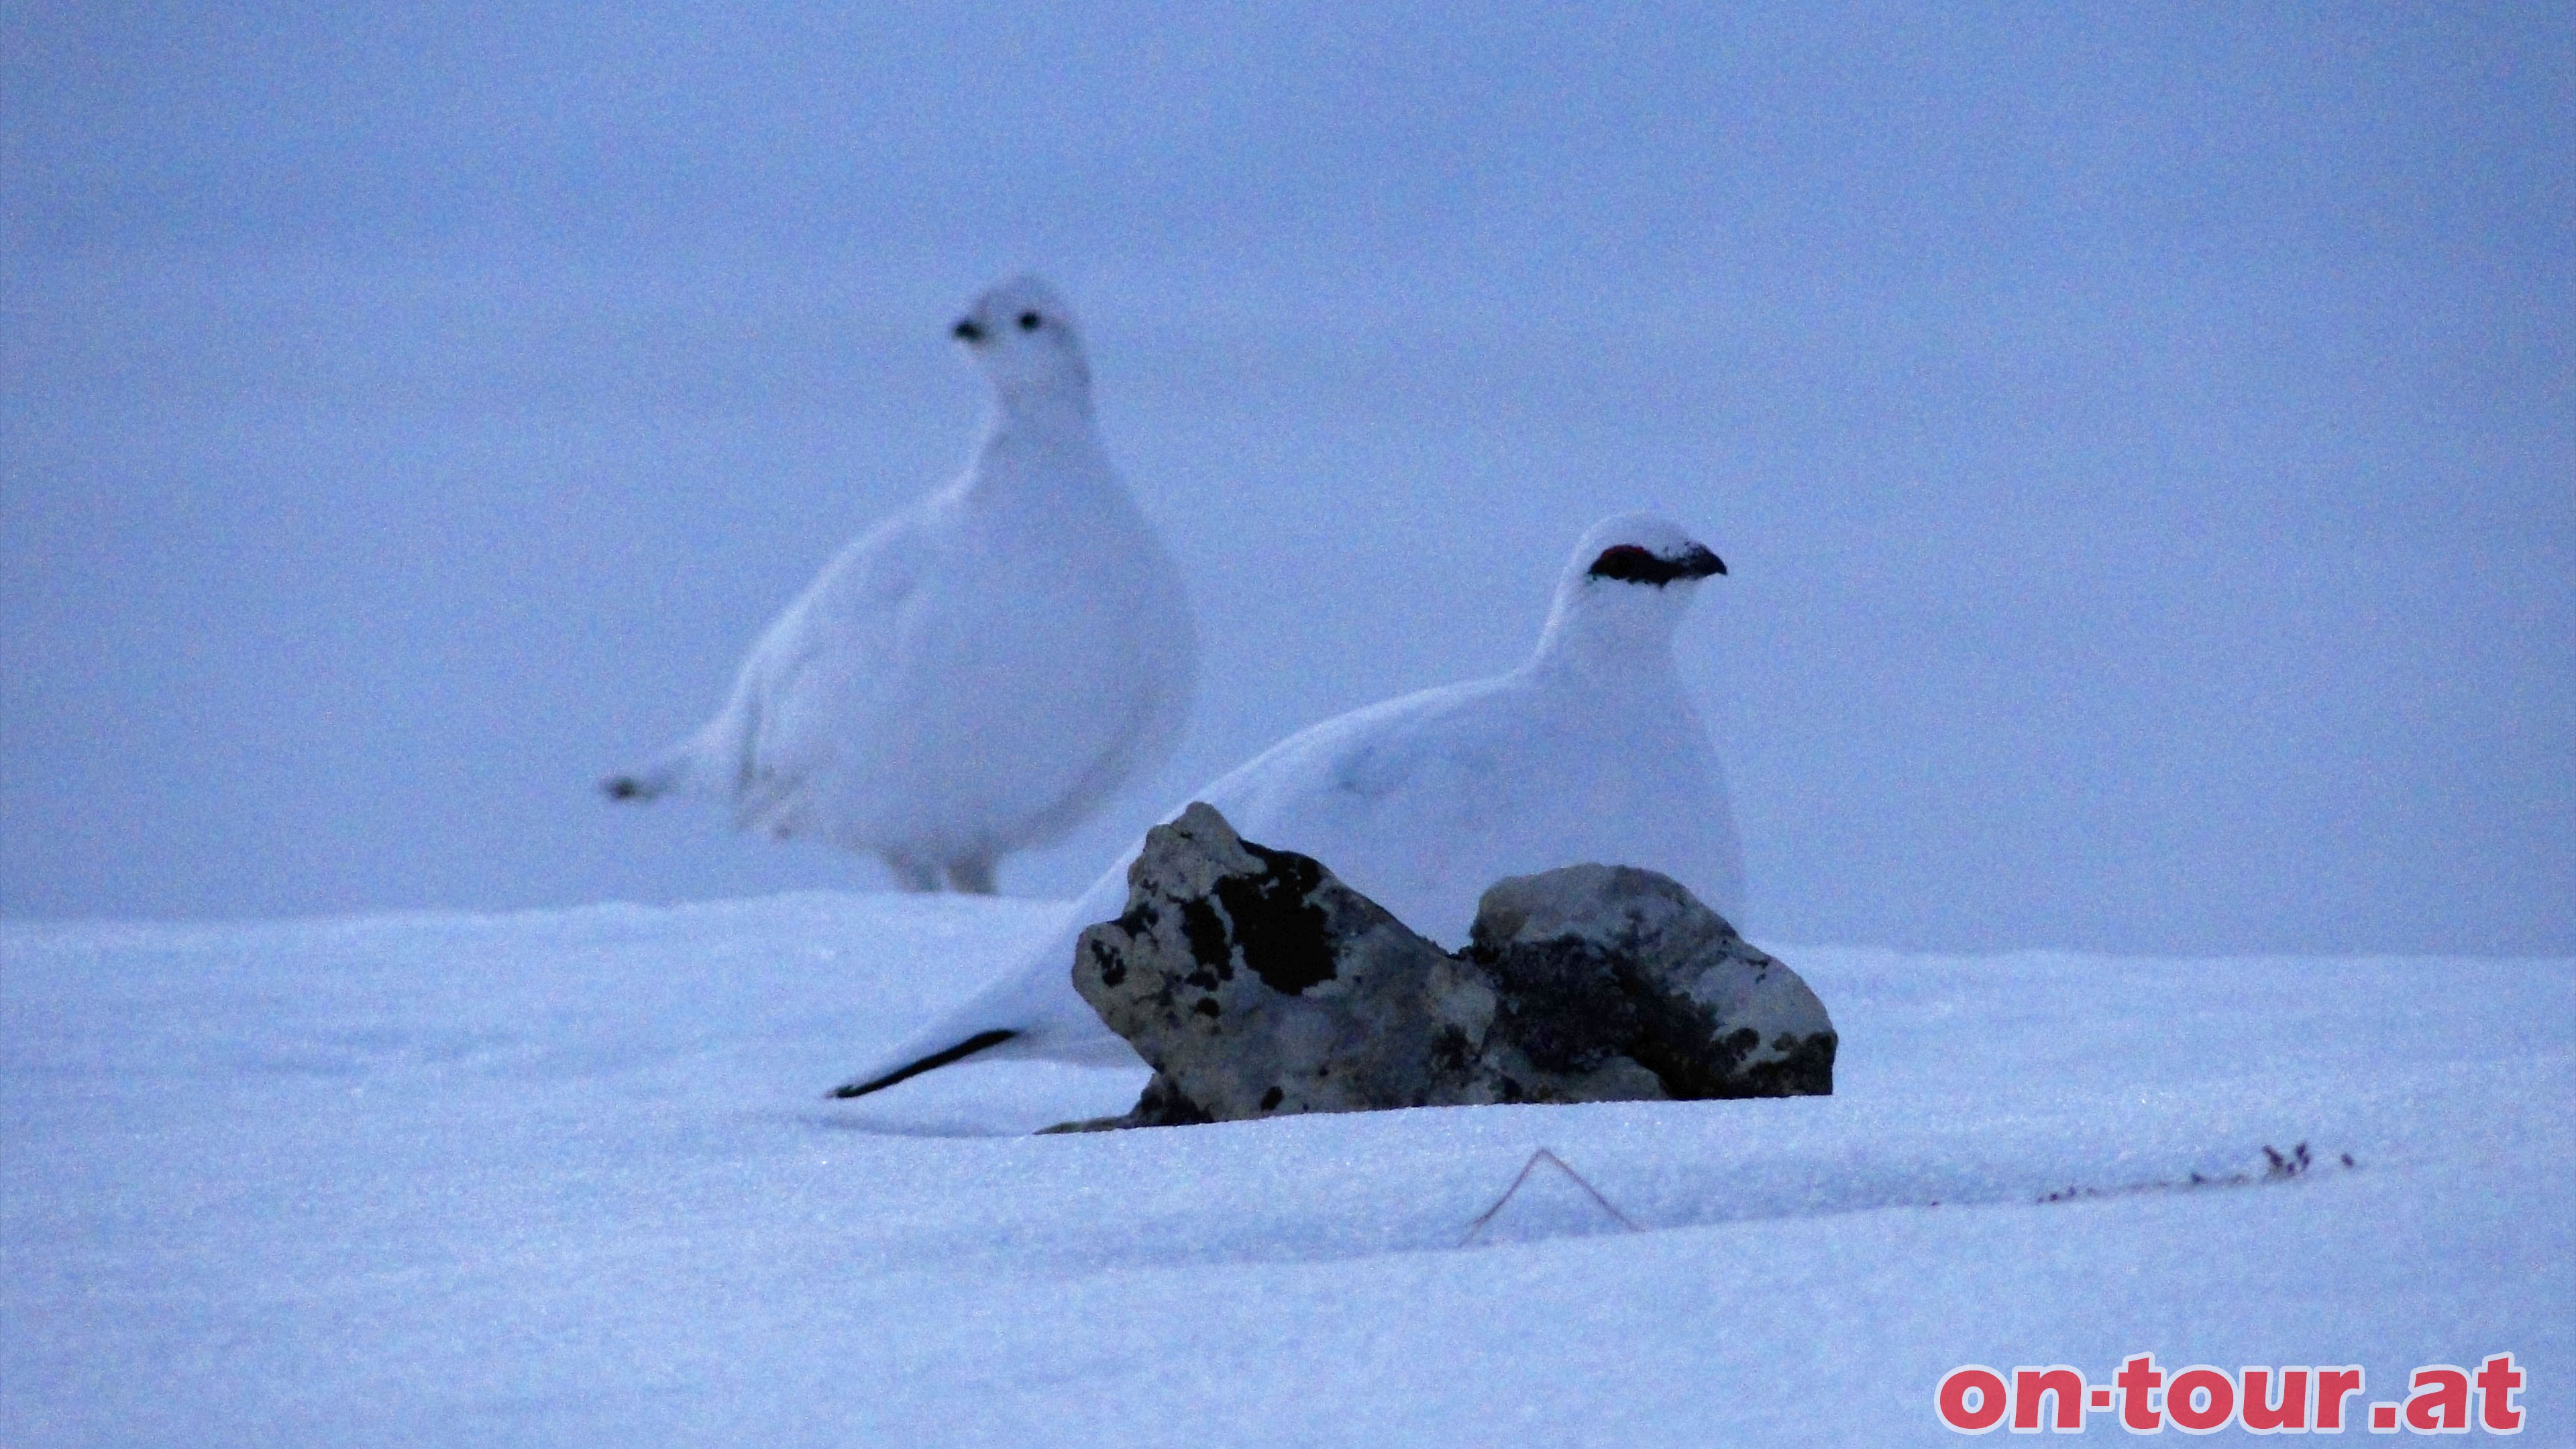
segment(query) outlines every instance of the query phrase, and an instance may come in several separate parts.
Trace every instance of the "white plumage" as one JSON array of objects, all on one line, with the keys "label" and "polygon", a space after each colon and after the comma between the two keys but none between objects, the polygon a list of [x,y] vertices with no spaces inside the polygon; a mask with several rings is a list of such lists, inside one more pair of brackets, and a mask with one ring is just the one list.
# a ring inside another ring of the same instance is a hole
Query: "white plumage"
[{"label": "white plumage", "polygon": [[883,858],[907,888],[989,891],[999,856],[1060,837],[1132,777],[1165,761],[1186,717],[1195,675],[1195,636],[1177,569],[1112,469],[1093,425],[1089,373],[1073,316],[1045,283],[1024,276],[988,289],[952,330],[993,389],[983,433],[963,476],[851,543],[758,639],[721,711],[700,731],[643,769],[604,783],[612,798],[650,799],[677,788],[711,791],[730,798],[738,825],[783,837],[814,835]]},{"label": "white plumage", "polygon": [[[1501,878],[1587,861],[1647,867],[1674,877],[1725,916],[1741,910],[1742,861],[1720,768],[1673,666],[1671,640],[1701,577],[1725,571],[1716,556],[1665,519],[1629,513],[1589,529],[1563,572],[1539,646],[1523,666],[1500,677],[1425,691],[1357,710],[1299,732],[1199,791],[1247,840],[1312,856],[1416,930],[1452,948],[1464,942],[1481,893]],[[1062,928],[1018,967],[903,1044],[878,1070],[837,1090],[853,1097],[976,1053],[1134,1066],[1136,1059],[1071,987],[1072,941],[1082,927],[1123,911],[1133,850],[1074,903]]]}]

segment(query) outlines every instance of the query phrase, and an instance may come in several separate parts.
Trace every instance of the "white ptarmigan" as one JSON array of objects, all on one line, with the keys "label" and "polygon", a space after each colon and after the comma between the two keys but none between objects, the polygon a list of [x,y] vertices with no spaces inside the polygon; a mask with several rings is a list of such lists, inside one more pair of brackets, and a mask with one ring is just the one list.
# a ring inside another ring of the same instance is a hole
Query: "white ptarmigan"
[{"label": "white ptarmigan", "polygon": [[[1603,520],[1585,534],[1562,575],[1539,644],[1528,662],[1501,677],[1429,690],[1363,708],[1298,732],[1198,792],[1248,840],[1310,855],[1415,930],[1452,948],[1464,942],[1482,892],[1502,878],[1588,861],[1646,867],[1674,877],[1724,916],[1741,910],[1742,860],[1722,776],[1701,721],[1675,673],[1670,642],[1700,579],[1726,571],[1716,555],[1670,522],[1644,513]],[[1035,1057],[1133,1067],[1137,1060],[1071,986],[1072,943],[1081,928],[1123,911],[1133,850],[1074,903],[1063,926],[1019,966],[902,1044],[876,1070],[834,1090],[839,1098],[864,1095],[969,1056]]]},{"label": "white ptarmigan", "polygon": [[738,824],[784,838],[811,835],[882,858],[907,889],[990,892],[999,856],[1060,837],[1132,777],[1164,762],[1178,738],[1193,691],[1197,651],[1188,603],[1174,563],[1114,472],[1094,426],[1090,375],[1073,315],[1043,281],[1022,276],[987,289],[951,330],[992,388],[983,432],[963,476],[849,544],[750,650],[724,707],[702,730],[639,771],[603,782],[611,798],[644,800],[687,787],[729,796]]}]

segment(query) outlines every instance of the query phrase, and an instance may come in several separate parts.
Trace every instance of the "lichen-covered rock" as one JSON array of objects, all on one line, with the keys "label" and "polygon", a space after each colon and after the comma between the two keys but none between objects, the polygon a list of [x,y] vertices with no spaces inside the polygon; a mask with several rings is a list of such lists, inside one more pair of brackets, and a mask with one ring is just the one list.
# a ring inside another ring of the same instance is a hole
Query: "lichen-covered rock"
[{"label": "lichen-covered rock", "polygon": [[1486,968],[1502,1001],[1487,1052],[1499,1061],[1514,1052],[1542,1076],[1592,1075],[1625,1058],[1650,1072],[1670,1098],[1691,1099],[1830,1094],[1836,1038],[1824,1005],[1791,969],[1743,940],[1729,924],[1667,876],[1631,867],[1582,864],[1499,882],[1483,895],[1463,960]]},{"label": "lichen-covered rock", "polygon": [[1654,872],[1588,864],[1500,882],[1484,896],[1468,949],[1452,957],[1307,857],[1242,841],[1212,807],[1193,803],[1175,822],[1153,829],[1131,871],[1128,910],[1081,933],[1073,966],[1073,985],[1157,1072],[1133,1113],[1075,1127],[1171,1125],[1292,1113],[1460,1104],[1766,1096],[1830,1092],[1835,1037],[1822,1005],[1789,968],[1753,948],[1677,883]]},{"label": "lichen-covered rock", "polygon": [[1213,807],[1193,803],[1176,821],[1153,830],[1131,871],[1128,909],[1118,919],[1088,927],[1076,941],[1075,989],[1158,1070],[1156,1119],[1226,1120],[1288,1112],[1335,1111],[1423,1104],[1432,1085],[1426,1071],[1442,1038],[1458,1029],[1445,1018],[1439,979],[1454,966],[1448,956],[1306,857],[1242,842]]}]

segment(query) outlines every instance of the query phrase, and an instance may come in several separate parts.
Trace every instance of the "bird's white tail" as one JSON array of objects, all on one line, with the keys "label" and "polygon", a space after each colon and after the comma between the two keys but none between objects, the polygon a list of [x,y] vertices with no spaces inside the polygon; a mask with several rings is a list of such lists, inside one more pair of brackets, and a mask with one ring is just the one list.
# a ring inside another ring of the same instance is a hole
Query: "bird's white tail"
[{"label": "bird's white tail", "polygon": [[994,978],[972,996],[905,1039],[867,1071],[832,1090],[832,1097],[859,1097],[967,1059],[1042,1059],[1086,1066],[1135,1068],[1143,1065],[1131,1047],[1113,1032],[1071,987],[1070,970],[1076,934],[1089,919],[1072,911],[1013,970]]}]

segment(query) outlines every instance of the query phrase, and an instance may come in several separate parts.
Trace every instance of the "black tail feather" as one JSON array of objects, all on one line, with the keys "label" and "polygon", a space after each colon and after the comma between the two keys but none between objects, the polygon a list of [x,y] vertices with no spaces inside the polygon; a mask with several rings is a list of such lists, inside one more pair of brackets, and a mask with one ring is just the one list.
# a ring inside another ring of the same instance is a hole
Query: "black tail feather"
[{"label": "black tail feather", "polygon": [[917,1075],[948,1065],[1012,1039],[1021,1033],[1013,1030],[989,1030],[977,1034],[955,1045],[917,1060],[871,1080],[846,1083],[833,1089],[829,1096],[838,1099],[861,1097],[897,1084]]}]

